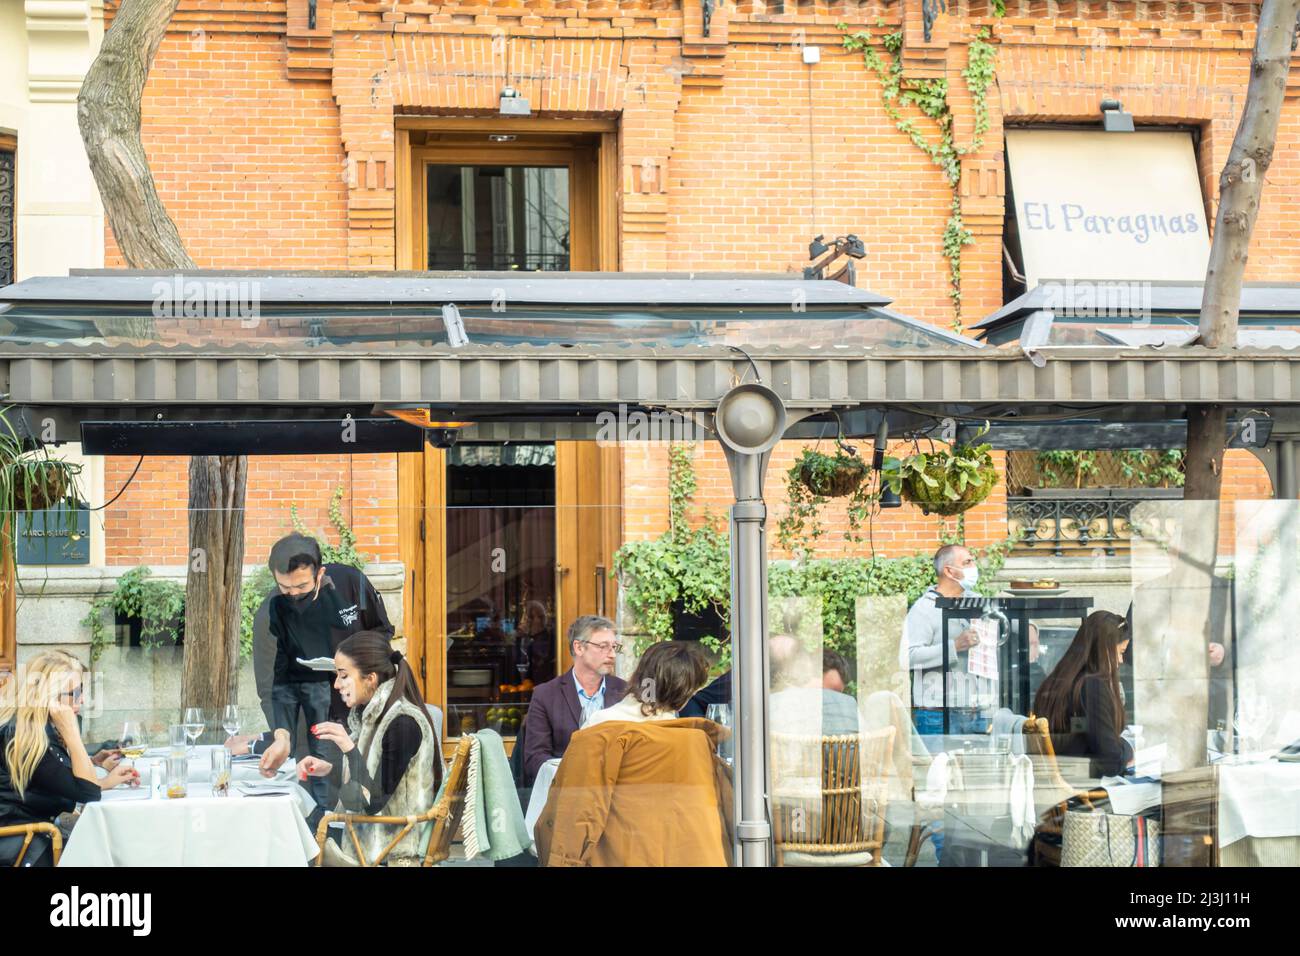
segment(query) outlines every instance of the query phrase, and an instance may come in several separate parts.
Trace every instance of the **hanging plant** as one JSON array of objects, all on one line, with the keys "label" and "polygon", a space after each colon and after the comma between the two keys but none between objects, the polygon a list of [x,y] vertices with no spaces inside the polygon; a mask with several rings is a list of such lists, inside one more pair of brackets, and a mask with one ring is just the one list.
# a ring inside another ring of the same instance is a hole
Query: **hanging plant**
[{"label": "hanging plant", "polygon": [[868,464],[858,457],[855,449],[837,438],[835,455],[828,455],[813,448],[805,448],[787,473],[787,511],[778,524],[777,539],[785,550],[811,550],[810,543],[821,537],[824,532],[819,519],[820,511],[830,498],[847,498],[848,529],[844,537],[851,541],[861,540],[859,532],[862,521],[869,511],[872,499],[868,478],[870,471]]},{"label": "hanging plant", "polygon": [[[77,481],[82,465],[53,457],[46,446],[38,444],[33,448],[16,430],[9,417],[13,407],[0,410],[0,482],[0,546],[4,561],[11,564],[15,555],[16,518],[19,513],[40,511],[55,507],[70,495],[74,501],[80,498]],[[61,519],[70,535],[77,533],[77,514],[75,508],[66,508]]]},{"label": "hanging plant", "polygon": [[[882,475],[889,486],[906,500],[920,507],[925,513],[946,516],[961,514],[986,499],[997,482],[997,471],[991,455],[991,444],[955,443],[943,451],[932,449],[929,454],[920,451],[903,458],[885,458]],[[976,438],[986,434],[990,427],[986,422]]]},{"label": "hanging plant", "polygon": [[853,493],[860,487],[868,472],[868,467],[857,455],[856,449],[845,445],[837,439],[835,455],[830,456],[806,447],[792,470],[797,470],[800,483],[810,494],[829,498],[844,497]]}]

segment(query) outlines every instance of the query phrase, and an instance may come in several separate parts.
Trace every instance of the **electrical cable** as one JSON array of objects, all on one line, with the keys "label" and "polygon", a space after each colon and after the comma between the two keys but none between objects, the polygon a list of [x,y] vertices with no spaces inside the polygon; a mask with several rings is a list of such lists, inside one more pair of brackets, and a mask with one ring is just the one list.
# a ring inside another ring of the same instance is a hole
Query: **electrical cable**
[{"label": "electrical cable", "polygon": [[86,509],[89,512],[103,510],[112,504],[122,496],[133,481],[142,465],[144,457],[143,453],[138,460],[132,472],[117,494],[100,506]]},{"label": "electrical cable", "polygon": [[755,361],[751,355],[741,347],[736,345],[729,345],[728,348],[734,351],[740,352],[749,362],[754,372],[756,384],[762,384],[762,378]]}]

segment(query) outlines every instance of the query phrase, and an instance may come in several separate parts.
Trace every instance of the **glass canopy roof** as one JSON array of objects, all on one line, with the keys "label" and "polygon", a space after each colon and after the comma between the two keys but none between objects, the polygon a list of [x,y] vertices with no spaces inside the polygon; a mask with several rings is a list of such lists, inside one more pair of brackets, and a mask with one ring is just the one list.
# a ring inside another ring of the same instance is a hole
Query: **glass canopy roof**
[{"label": "glass canopy roof", "polygon": [[[1041,283],[974,326],[990,345],[1018,344],[1026,349],[1047,346],[1129,348],[1179,346],[1189,343],[1196,334],[1203,291],[1202,283],[1146,282],[1081,282],[1052,280]],[[1251,283],[1243,288],[1239,321],[1238,348],[1300,348],[1300,284],[1274,283]]]},{"label": "glass canopy roof", "polygon": [[883,308],[888,299],[840,283],[762,274],[696,278],[690,274],[574,274],[558,279],[506,273],[334,276],[197,273],[178,277],[109,273],[29,280],[0,290],[0,345],[137,345],[290,348],[336,347],[369,352],[404,346],[474,345],[823,347],[915,350],[983,347],[978,342]]}]

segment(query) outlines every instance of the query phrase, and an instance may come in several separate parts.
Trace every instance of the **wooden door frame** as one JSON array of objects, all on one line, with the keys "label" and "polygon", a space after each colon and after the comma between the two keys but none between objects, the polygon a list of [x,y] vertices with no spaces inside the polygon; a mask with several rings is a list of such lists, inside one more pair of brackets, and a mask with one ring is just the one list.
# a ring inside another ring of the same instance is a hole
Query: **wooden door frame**
[{"label": "wooden door frame", "polygon": [[[571,221],[587,221],[593,241],[588,267],[597,271],[618,271],[620,266],[618,146],[619,140],[617,120],[596,118],[575,120],[542,119],[508,120],[489,117],[399,117],[396,122],[395,245],[397,270],[424,270],[427,262],[425,217],[428,204],[422,203],[423,164],[436,153],[438,160],[453,164],[458,156],[486,156],[486,161],[500,163],[505,156],[516,157],[505,164],[518,163],[546,152],[565,151],[571,164],[576,153],[590,151],[590,161],[580,164],[582,177],[592,176],[591,188],[579,190],[571,179],[572,195],[595,195],[591,210],[571,209]],[[519,138],[509,145],[483,143],[489,133],[513,134]],[[429,144],[430,135],[439,136],[438,142]],[[580,145],[574,141],[578,136],[586,138]]]},{"label": "wooden door frame", "polygon": [[[618,120],[607,118],[574,119],[470,117],[398,117],[395,124],[395,249],[397,270],[425,271],[427,231],[423,165],[433,158],[446,163],[538,164],[567,165],[571,170],[571,222],[587,222],[590,249],[584,252],[589,270],[616,271],[620,268],[619,202],[620,197]],[[418,666],[425,698],[447,712],[446,640],[447,608],[445,569],[446,454],[428,446],[423,452],[398,456],[399,490],[399,548],[406,571],[409,596],[404,596],[405,626],[408,639],[408,654]],[[602,498],[621,505],[621,455],[618,448],[600,448]],[[621,508],[602,508],[600,533],[611,556],[621,538]],[[564,670],[572,661],[557,619],[557,664]],[[611,568],[606,569],[606,608],[612,615],[618,593]],[[518,136],[510,145],[484,143],[487,133],[508,133]],[[564,577],[557,574],[557,598],[564,602]],[[561,552],[561,522],[557,511],[557,559]],[[580,606],[576,590],[569,598],[569,608]],[[561,466],[557,446],[557,507]],[[593,196],[588,209],[581,206],[580,196]],[[451,752],[444,732],[444,752]]]}]

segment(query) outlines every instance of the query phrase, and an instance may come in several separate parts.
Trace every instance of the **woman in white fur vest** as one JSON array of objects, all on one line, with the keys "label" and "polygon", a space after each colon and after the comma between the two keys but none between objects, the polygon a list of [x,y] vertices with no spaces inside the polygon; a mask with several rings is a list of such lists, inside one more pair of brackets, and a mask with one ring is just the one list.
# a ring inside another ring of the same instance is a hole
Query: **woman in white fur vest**
[{"label": "woman in white fur vest", "polygon": [[[443,767],[436,733],[412,670],[400,652],[393,650],[387,638],[372,632],[358,632],[342,641],[334,657],[337,675],[334,685],[350,709],[346,731],[338,722],[313,725],[310,732],[338,746],[344,757],[340,767],[315,757],[306,757],[300,766],[304,776],[332,776],[339,787],[339,809],[360,814],[405,817],[423,814],[431,808],[441,782]],[[373,861],[401,828],[382,824],[357,824],[357,834],[367,859]],[[417,826],[388,854],[389,865],[416,865],[422,857],[422,827]],[[359,865],[349,846],[341,847],[326,840],[324,865]]]}]

